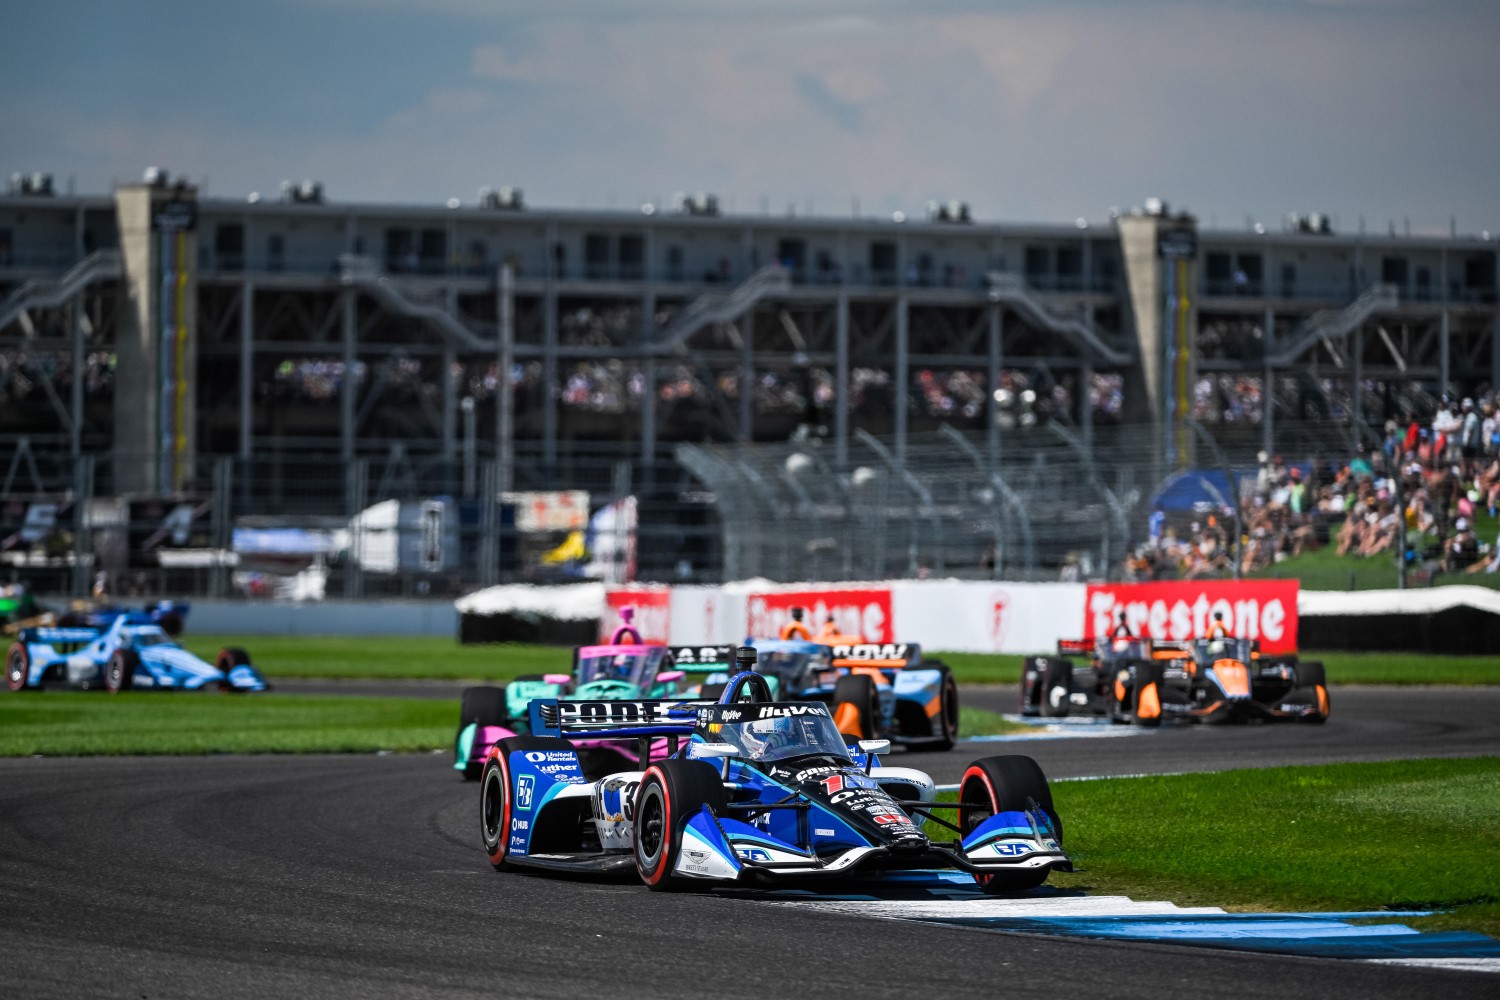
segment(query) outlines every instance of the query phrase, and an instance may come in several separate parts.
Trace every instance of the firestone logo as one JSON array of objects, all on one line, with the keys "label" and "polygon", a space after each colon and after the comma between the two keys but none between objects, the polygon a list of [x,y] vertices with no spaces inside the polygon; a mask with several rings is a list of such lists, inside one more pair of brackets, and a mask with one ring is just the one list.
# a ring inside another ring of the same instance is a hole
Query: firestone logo
[{"label": "firestone logo", "polygon": [[747,603],[748,634],[757,637],[777,637],[785,624],[791,620],[791,607],[801,607],[807,610],[803,622],[815,636],[830,616],[838,633],[857,636],[868,642],[882,643],[892,641],[891,626],[891,597],[889,589],[876,590],[842,590],[787,592],[751,595]]},{"label": "firestone logo", "polygon": [[1295,581],[1238,582],[1224,581],[1212,583],[1175,583],[1109,586],[1096,584],[1088,589],[1086,634],[1090,637],[1110,634],[1122,610],[1132,634],[1146,638],[1180,640],[1204,637],[1216,614],[1221,615],[1224,625],[1233,636],[1259,640],[1267,652],[1295,651],[1297,618]]}]

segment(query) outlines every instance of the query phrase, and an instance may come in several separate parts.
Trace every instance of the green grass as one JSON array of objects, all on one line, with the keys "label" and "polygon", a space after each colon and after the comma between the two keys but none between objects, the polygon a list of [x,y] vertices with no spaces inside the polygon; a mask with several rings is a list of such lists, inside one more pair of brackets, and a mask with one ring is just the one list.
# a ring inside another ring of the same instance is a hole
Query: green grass
[{"label": "green grass", "polygon": [[351,697],[345,696],[236,695],[201,693],[125,693],[120,695],[61,691],[0,696],[0,756],[245,753],[296,753],[427,750],[451,746],[457,715],[455,703],[447,700]]},{"label": "green grass", "polygon": [[1023,732],[1036,732],[1034,727],[1008,721],[999,713],[989,710],[975,707],[960,705],[960,715],[959,732],[961,737],[1001,735]]},{"label": "green grass", "polygon": [[1436,909],[1451,911],[1432,918],[1400,918],[1416,927],[1475,930],[1500,937],[1500,757],[1231,771],[1226,773],[1055,783],[1053,800],[1065,825],[1066,847],[1083,872],[1051,876],[1050,884],[1188,905],[1216,905],[1239,911],[1342,911]]},{"label": "green grass", "polygon": [[510,643],[477,645],[462,645],[452,638],[421,636],[252,636],[201,635],[187,633],[180,639],[187,648],[210,661],[224,645],[245,647],[258,669],[267,677],[393,679],[413,678],[506,681],[525,674],[571,671],[571,648]]},{"label": "green grass", "polygon": [[[226,644],[247,648],[257,666],[268,678],[452,679],[503,682],[525,674],[569,671],[569,648],[518,644],[464,645],[443,637],[344,637],[204,636],[189,634],[182,638],[186,646],[209,660]],[[1467,657],[1396,653],[1303,653],[1304,658],[1324,661],[1331,684],[1500,684],[1500,657]],[[953,670],[955,678],[963,684],[1013,684],[1019,682],[1023,657],[1012,654],[937,653]]]}]

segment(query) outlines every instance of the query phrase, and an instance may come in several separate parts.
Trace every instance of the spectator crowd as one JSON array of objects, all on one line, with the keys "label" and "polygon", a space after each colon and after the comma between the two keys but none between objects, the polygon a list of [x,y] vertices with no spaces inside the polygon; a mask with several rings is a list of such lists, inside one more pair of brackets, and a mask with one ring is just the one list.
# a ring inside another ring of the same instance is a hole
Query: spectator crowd
[{"label": "spectator crowd", "polygon": [[1294,464],[1262,452],[1254,479],[1246,477],[1239,483],[1244,519],[1237,552],[1234,509],[1227,504],[1173,518],[1158,509],[1151,514],[1150,541],[1133,552],[1126,564],[1126,578],[1141,580],[1211,578],[1235,574],[1250,575],[1308,551],[1329,548],[1344,558],[1401,558],[1418,581],[1439,575],[1496,572],[1500,567],[1500,539],[1481,538],[1480,521],[1493,533],[1500,500],[1500,402],[1494,397],[1456,400],[1445,395],[1429,418],[1387,422],[1378,450],[1333,461],[1316,458]]}]

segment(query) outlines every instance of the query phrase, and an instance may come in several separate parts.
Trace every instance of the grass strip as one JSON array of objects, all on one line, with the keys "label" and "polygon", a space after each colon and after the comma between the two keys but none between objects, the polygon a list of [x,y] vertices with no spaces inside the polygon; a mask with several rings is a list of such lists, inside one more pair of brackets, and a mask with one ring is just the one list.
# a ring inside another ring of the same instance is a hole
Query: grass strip
[{"label": "grass strip", "polygon": [[[461,645],[449,638],[416,636],[337,637],[273,636],[220,636],[187,634],[183,644],[210,661],[224,645],[247,648],[258,668],[268,677],[395,679],[468,679],[503,682],[525,674],[570,671],[570,648],[520,644]],[[1303,658],[1324,661],[1331,684],[1474,685],[1500,684],[1500,657],[1439,656],[1409,653],[1306,653]],[[937,653],[962,684],[1018,684],[1024,658],[1016,654]]]},{"label": "grass strip", "polygon": [[1280,912],[1436,909],[1448,912],[1429,918],[1400,918],[1400,922],[1424,929],[1467,929],[1500,937],[1500,766],[1500,757],[1298,767],[1053,784],[1054,803],[1065,823],[1066,847],[1083,872],[1052,876],[1048,884],[1188,905],[1218,905],[1230,910]]},{"label": "grass strip", "polygon": [[960,705],[959,733],[961,737],[1005,735],[1026,732],[1036,732],[1036,727],[1015,723],[1007,720],[999,713],[986,709],[969,706]]},{"label": "grass strip", "polygon": [[142,692],[113,695],[91,692],[58,691],[0,696],[0,756],[249,753],[303,753],[431,750],[451,746],[457,719],[456,703],[445,700],[332,696],[246,695]]}]

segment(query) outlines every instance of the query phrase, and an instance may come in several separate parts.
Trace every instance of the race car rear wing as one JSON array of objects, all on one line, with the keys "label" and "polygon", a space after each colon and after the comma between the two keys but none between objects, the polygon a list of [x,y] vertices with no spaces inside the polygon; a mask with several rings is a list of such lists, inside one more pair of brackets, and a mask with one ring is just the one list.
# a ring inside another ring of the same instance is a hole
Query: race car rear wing
[{"label": "race car rear wing", "polygon": [[735,645],[694,645],[672,646],[669,651],[675,669],[688,673],[710,673],[726,671],[734,672],[735,666]]},{"label": "race car rear wing", "polygon": [[832,666],[842,668],[864,667],[901,668],[921,662],[920,645],[912,643],[861,643],[849,645],[836,645],[832,647]]},{"label": "race car rear wing", "polygon": [[67,643],[87,643],[98,639],[102,633],[101,629],[82,627],[43,627],[23,629],[18,636],[21,642],[32,642],[52,644]]},{"label": "race car rear wing", "polygon": [[578,701],[554,699],[535,699],[529,705],[530,732],[537,735],[629,739],[654,736],[681,736],[690,734],[696,723],[696,708],[710,702],[687,702],[678,700],[594,701]]}]

